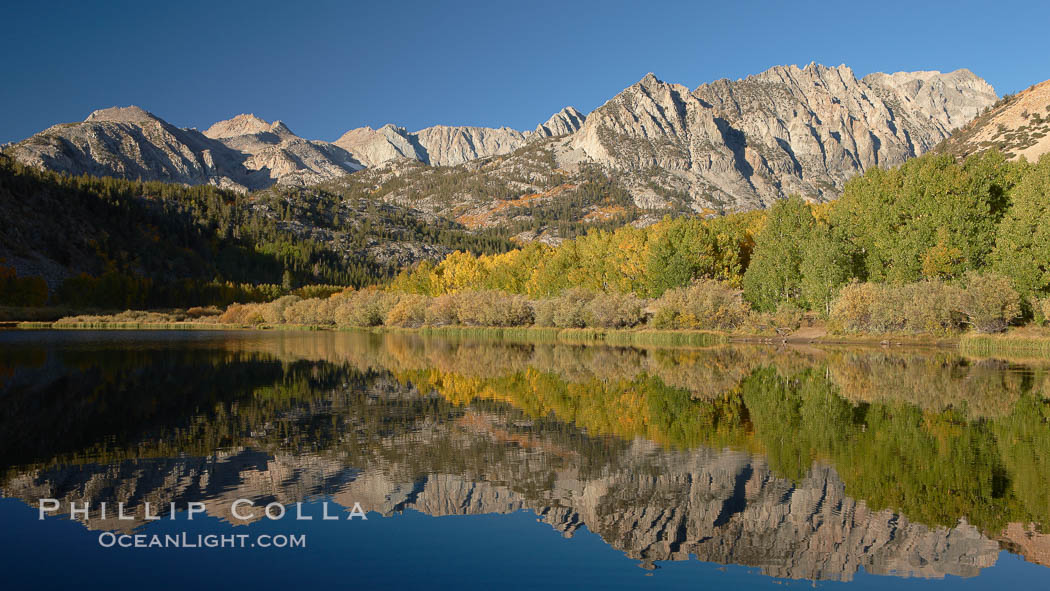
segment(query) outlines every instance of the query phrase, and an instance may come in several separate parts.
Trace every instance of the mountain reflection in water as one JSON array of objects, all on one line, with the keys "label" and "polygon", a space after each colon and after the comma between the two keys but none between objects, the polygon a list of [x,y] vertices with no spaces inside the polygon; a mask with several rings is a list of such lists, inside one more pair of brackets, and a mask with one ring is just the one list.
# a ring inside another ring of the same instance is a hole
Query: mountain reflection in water
[{"label": "mountain reflection in water", "polygon": [[[918,577],[973,576],[995,564],[1002,548],[1044,564],[1050,561],[1050,536],[1038,532],[1050,512],[1049,365],[968,359],[953,352],[867,349],[783,349],[737,346],[696,349],[650,349],[460,341],[398,334],[330,333],[0,333],[0,391],[7,411],[0,416],[1,494],[35,505],[38,498],[125,504],[139,517],[142,505],[203,501],[211,514],[230,521],[230,503],[240,498],[287,504],[319,498],[388,515],[411,509],[432,516],[507,513],[527,509],[567,536],[584,527],[644,566],[695,556],[703,561],[753,566],[774,577],[848,581],[859,571]],[[94,512],[88,528],[132,530],[145,522],[103,520]]]}]

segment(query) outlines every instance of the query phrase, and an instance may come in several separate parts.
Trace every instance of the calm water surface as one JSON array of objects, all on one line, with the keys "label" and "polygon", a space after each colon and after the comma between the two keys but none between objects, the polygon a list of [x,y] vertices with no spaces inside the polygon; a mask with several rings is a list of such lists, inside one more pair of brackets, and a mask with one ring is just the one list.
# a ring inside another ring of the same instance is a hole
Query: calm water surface
[{"label": "calm water surface", "polygon": [[[649,349],[486,342],[350,333],[204,332],[0,332],[0,559],[5,589],[66,587],[74,575],[79,588],[304,588],[765,588],[780,587],[1047,588],[1050,581],[1050,472],[1050,364],[965,358],[954,352],[725,346],[702,349]],[[307,548],[105,547],[124,534],[202,542],[208,535],[242,536],[250,543],[299,536]],[[56,499],[59,509],[40,521],[37,508],[41,499]],[[69,503],[90,504],[86,518],[69,519]],[[260,515],[270,503],[288,512],[278,521]],[[163,519],[147,519],[146,504]],[[129,519],[116,518],[118,502]]]}]

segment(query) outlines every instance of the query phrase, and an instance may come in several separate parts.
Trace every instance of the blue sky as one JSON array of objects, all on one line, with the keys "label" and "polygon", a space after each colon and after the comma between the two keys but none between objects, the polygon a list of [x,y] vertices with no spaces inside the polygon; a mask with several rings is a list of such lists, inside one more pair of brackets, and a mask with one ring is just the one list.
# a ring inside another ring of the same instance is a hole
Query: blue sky
[{"label": "blue sky", "polygon": [[617,1],[357,2],[212,2],[94,2],[8,3],[0,23],[0,42],[5,58],[0,69],[0,142],[21,139],[54,123],[81,120],[96,108],[135,103],[180,126],[205,128],[215,121],[250,111],[268,120],[282,119],[300,136],[332,140],[349,128],[393,122],[413,130],[437,123],[531,128],[567,104],[588,112],[651,71],[664,80],[692,86],[720,78],[740,78],[778,64],[849,64],[859,76],[875,71],[969,68],[990,82],[999,94],[1016,91],[1050,77],[1050,55],[1045,46],[1050,10],[1044,2],[849,2],[621,2]]}]

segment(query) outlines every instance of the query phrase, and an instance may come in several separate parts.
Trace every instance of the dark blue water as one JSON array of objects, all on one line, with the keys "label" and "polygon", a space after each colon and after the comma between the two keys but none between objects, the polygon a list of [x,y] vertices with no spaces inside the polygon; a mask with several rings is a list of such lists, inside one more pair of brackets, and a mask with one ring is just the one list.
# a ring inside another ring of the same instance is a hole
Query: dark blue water
[{"label": "dark blue water", "polygon": [[[655,570],[645,570],[586,530],[567,540],[538,521],[528,510],[508,514],[433,518],[413,511],[385,518],[373,513],[367,521],[283,525],[279,522],[263,522],[239,529],[213,518],[193,521],[160,522],[141,531],[148,534],[240,533],[249,528],[252,534],[302,533],[307,536],[307,549],[104,549],[97,542],[97,535],[70,521],[55,519],[38,521],[35,512],[17,501],[3,500],[0,504],[5,529],[0,538],[7,588],[68,588],[71,574],[79,580],[78,587],[121,589],[181,589],[192,586],[210,588],[231,584],[243,588],[299,588],[308,587],[374,589],[473,588],[759,589],[813,586],[814,581],[771,578],[753,568],[707,563],[694,560],[663,563]],[[822,588],[883,589],[892,582],[893,588],[941,589],[1044,588],[1048,579],[1046,569],[1003,551],[994,567],[987,568],[976,578],[947,577],[941,580],[885,578],[860,572],[850,583],[822,581],[815,584]],[[62,562],[61,568],[45,566],[55,560]]]}]

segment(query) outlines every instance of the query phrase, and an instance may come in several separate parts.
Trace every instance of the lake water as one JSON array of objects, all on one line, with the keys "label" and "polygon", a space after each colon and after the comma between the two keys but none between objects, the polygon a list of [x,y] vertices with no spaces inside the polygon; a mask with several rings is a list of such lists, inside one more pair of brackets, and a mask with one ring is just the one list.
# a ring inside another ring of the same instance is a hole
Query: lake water
[{"label": "lake water", "polygon": [[0,332],[0,560],[5,588],[197,588],[585,588],[763,588],[782,587],[1047,588],[1050,573],[1050,464],[1050,363],[965,358],[953,351],[733,346],[669,349],[508,343],[357,333],[275,332],[26,332]]}]

